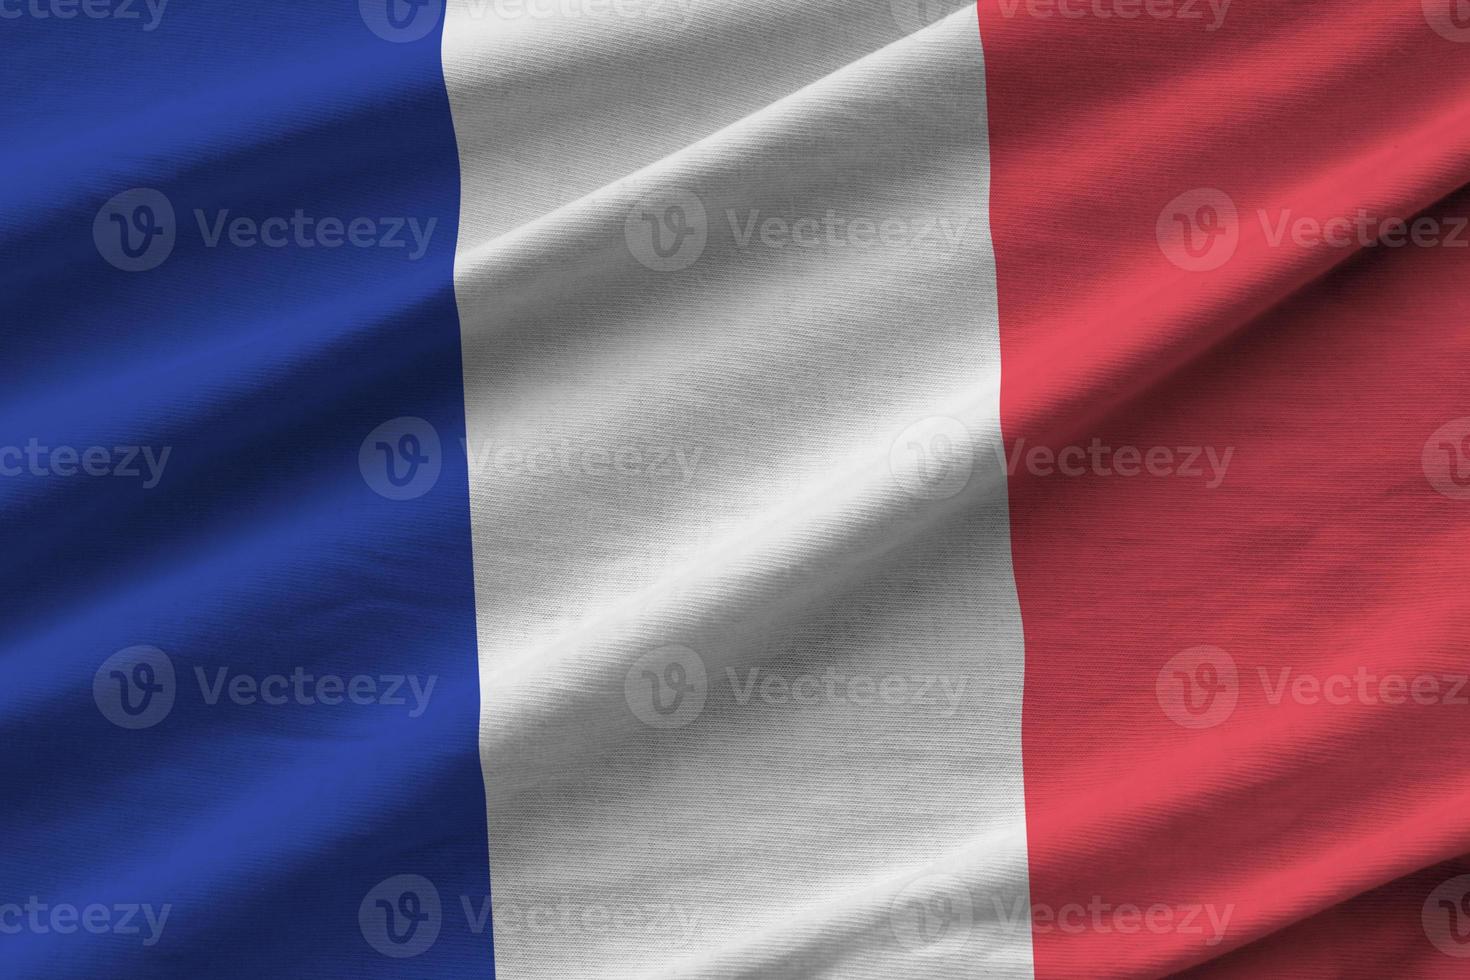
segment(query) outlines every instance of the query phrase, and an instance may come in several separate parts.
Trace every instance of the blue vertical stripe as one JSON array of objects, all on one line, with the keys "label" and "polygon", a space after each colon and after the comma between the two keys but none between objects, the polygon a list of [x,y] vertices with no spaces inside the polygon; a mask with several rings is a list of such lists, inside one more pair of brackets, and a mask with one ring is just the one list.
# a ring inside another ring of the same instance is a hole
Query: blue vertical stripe
[{"label": "blue vertical stripe", "polygon": [[378,0],[199,2],[5,0],[0,5],[0,293],[0,555],[0,671],[0,975],[30,977],[491,977],[491,930],[477,919],[488,891],[487,833],[476,737],[479,701],[459,333],[452,281],[459,203],[458,155],[439,61],[442,4]]}]

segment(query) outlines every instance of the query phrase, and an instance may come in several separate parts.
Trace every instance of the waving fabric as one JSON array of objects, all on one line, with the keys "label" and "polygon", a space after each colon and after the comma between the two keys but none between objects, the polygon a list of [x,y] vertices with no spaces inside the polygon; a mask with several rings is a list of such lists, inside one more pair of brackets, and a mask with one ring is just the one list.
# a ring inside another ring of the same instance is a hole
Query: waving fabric
[{"label": "waving fabric", "polygon": [[1470,840],[1460,753],[1469,746],[1470,390],[1463,377],[1470,332],[1470,6],[1456,0],[1250,4],[1205,0],[379,0],[237,5],[169,0],[0,0],[4,393],[0,395],[1,612],[0,976],[37,977],[973,978],[1462,976],[1470,951]]}]

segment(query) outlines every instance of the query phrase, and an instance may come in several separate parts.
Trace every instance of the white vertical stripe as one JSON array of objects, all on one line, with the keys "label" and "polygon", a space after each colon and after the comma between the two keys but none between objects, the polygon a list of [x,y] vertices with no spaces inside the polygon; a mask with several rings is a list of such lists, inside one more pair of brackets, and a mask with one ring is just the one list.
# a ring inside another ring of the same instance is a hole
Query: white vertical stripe
[{"label": "white vertical stripe", "polygon": [[919,0],[526,0],[450,0],[443,61],[460,146],[463,194],[456,286],[463,328],[496,957],[501,977],[1029,978],[1031,961],[1020,735],[1023,647],[1011,566],[998,415],[1000,367],[988,187],[983,65],[974,6],[924,27]]}]

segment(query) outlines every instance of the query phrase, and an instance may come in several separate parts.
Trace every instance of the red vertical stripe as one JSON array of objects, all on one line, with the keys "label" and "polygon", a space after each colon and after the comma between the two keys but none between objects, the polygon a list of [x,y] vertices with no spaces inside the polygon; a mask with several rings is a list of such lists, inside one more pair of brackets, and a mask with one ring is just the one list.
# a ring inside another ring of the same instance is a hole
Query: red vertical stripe
[{"label": "red vertical stripe", "polygon": [[[1002,419],[1009,453],[1014,562],[1027,648],[1024,748],[1037,977],[1145,977],[1192,969],[1202,974],[1309,977],[1464,976],[1456,876],[1470,870],[1470,707],[1455,683],[1470,670],[1470,490],[1455,482],[1470,470],[1470,365],[1470,143],[1470,47],[1450,0],[1353,0],[1231,4],[1220,25],[1206,1],[1072,0],[1065,5],[985,0],[979,6],[987,69],[1003,368]],[[1068,476],[1036,448],[1067,453]],[[1402,236],[1392,219],[1421,219]]]}]

